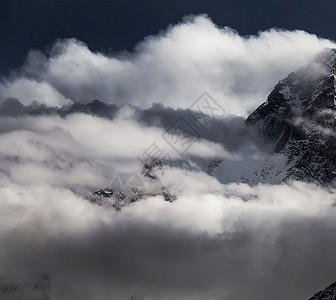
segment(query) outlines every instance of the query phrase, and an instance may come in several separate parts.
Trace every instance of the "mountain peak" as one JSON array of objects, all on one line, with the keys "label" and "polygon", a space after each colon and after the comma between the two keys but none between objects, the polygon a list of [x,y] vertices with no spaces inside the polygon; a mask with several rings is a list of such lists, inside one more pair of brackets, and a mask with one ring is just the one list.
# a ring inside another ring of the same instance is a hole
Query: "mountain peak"
[{"label": "mountain peak", "polygon": [[[274,153],[281,154],[281,159],[286,158],[284,162],[279,163],[274,156],[256,173],[259,173],[257,181],[269,181],[268,175],[271,170],[278,169],[275,173],[277,178],[271,179],[279,182],[289,179],[294,179],[328,184],[332,182],[335,177],[336,163],[336,156],[333,150],[336,146],[336,136],[334,132],[336,125],[336,103],[335,98],[336,92],[335,83],[336,49],[326,49],[310,64],[292,73],[278,83],[268,97],[267,101],[257,108],[247,119],[247,124],[257,126],[261,135],[267,143],[273,147]],[[262,173],[266,175],[261,177]]]}]

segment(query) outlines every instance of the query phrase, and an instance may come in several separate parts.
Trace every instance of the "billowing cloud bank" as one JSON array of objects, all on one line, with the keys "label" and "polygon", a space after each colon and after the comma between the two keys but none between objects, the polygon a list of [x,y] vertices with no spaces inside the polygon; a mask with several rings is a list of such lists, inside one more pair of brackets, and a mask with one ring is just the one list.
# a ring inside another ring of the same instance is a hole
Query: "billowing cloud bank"
[{"label": "billowing cloud bank", "polygon": [[[146,300],[222,299],[233,300],[305,299],[336,278],[334,251],[336,244],[336,190],[298,182],[286,184],[249,186],[240,182],[237,174],[248,172],[267,155],[267,149],[258,144],[256,133],[245,125],[242,116],[264,100],[274,83],[311,59],[326,46],[332,47],[334,43],[300,31],[292,32],[272,30],[255,37],[242,37],[228,28],[220,29],[203,16],[186,20],[156,37],[150,37],[140,44],[135,53],[110,56],[92,52],[82,43],[74,40],[58,41],[48,56],[33,50],[21,70],[2,80],[0,88],[1,101],[11,96],[27,106],[36,101],[45,105],[37,109],[38,113],[12,114],[23,108],[13,99],[6,100],[6,112],[0,105],[0,282],[33,283],[44,273],[51,277],[51,299],[80,300],[129,299],[134,292],[143,295]],[[109,186],[116,175],[125,172],[139,172],[141,168],[138,157],[154,142],[166,150],[174,160],[185,160],[193,168],[167,167],[156,175],[178,197],[174,203],[164,202],[162,196],[151,196],[116,213],[86,201],[85,196],[97,188]],[[188,108],[203,91],[208,91],[229,115],[221,119],[209,119],[208,131],[197,140],[183,157],[162,138],[163,131],[181,115],[187,115],[186,111],[177,107]],[[87,103],[96,98],[117,105],[111,118],[75,111],[64,115],[47,112],[49,106],[61,106],[70,102]],[[205,173],[207,164],[218,157],[224,159],[226,167],[217,179]]]},{"label": "billowing cloud bank", "polygon": [[335,278],[334,250],[336,246],[335,232],[336,228],[335,191],[327,191],[315,186],[299,183],[287,186],[259,186],[254,188],[241,184],[221,185],[204,175],[175,170],[168,172],[166,179],[177,189],[185,188],[174,203],[165,202],[159,197],[153,197],[126,208],[118,213],[90,204],[66,188],[58,188],[43,184],[19,185],[3,179],[0,188],[1,205],[0,238],[1,244],[0,263],[1,271],[9,282],[25,282],[35,280],[41,274],[50,274],[52,299],[128,299],[135,292],[149,299],[300,299],[304,299]]},{"label": "billowing cloud bank", "polygon": [[137,46],[135,53],[131,54],[106,55],[91,52],[85,44],[74,39],[57,41],[47,56],[39,51],[31,51],[22,70],[11,78],[4,79],[0,87],[0,98],[11,97],[19,99],[22,103],[27,104],[35,100],[50,106],[60,106],[71,101],[86,103],[96,99],[110,103],[132,103],[142,107],[150,105],[154,102],[160,102],[168,106],[185,108],[190,106],[201,93],[208,91],[230,113],[244,115],[263,101],[272,87],[283,77],[304,64],[325,47],[334,47],[333,43],[302,31],[292,32],[272,29],[257,36],[243,37],[229,28],[219,28],[206,17],[199,16],[186,19],[183,23],[173,26],[158,36],[150,36]]}]

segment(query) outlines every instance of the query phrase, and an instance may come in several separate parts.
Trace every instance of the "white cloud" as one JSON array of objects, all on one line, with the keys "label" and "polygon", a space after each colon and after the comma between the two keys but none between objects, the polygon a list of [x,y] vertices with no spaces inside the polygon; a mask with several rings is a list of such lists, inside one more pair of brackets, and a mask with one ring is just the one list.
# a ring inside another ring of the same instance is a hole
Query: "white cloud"
[{"label": "white cloud", "polygon": [[5,81],[0,87],[0,94],[3,99],[11,97],[18,99],[20,99],[21,103],[27,105],[37,102],[44,104],[48,106],[55,106],[60,107],[65,105],[71,103],[71,101],[62,95],[50,84],[48,82],[25,78],[20,77],[15,79],[11,81]]},{"label": "white cloud", "polygon": [[286,75],[304,64],[326,47],[335,47],[334,43],[301,31],[270,30],[255,36],[244,37],[229,28],[218,28],[205,15],[185,19],[183,23],[171,27],[161,35],[148,37],[139,44],[134,54],[124,54],[112,56],[91,52],[84,43],[71,39],[56,42],[49,58],[34,50],[29,56],[23,74],[30,74],[3,82],[0,92],[1,97],[16,97],[25,104],[35,100],[48,105],[59,105],[70,99],[74,101],[86,103],[96,99],[111,103],[132,103],[141,107],[148,106],[155,102],[161,102],[167,106],[187,108],[205,91],[211,94],[228,113],[243,115],[264,101],[271,88]]},{"label": "white cloud", "polygon": [[[31,116],[12,118],[0,118],[0,126],[5,133],[0,134],[0,142],[2,146],[0,150],[0,156],[3,160],[2,169],[11,176],[13,181],[23,184],[32,184],[37,181],[48,183],[52,185],[72,187],[78,185],[94,188],[110,184],[114,176],[122,172],[138,172],[141,167],[140,160],[145,158],[143,153],[155,142],[165,153],[169,153],[172,159],[181,159],[180,154],[162,138],[163,129],[152,127],[147,127],[133,120],[133,116],[126,118],[117,118],[110,120],[85,114],[76,113],[63,118],[56,116]],[[231,157],[220,144],[203,140],[197,140],[188,151],[188,155],[198,156],[209,161],[216,157]]]},{"label": "white cloud", "polygon": [[178,189],[183,185],[193,185],[194,189],[188,188],[180,193],[178,200],[174,203],[164,202],[156,196],[128,207],[119,213],[93,205],[66,189],[52,187],[44,184],[18,185],[3,179],[0,185],[0,240],[2,247],[0,254],[1,271],[10,279],[28,281],[42,273],[50,274],[52,281],[51,296],[57,299],[128,299],[134,291],[142,292],[147,299],[221,299],[226,295],[226,299],[244,300],[249,295],[254,299],[304,299],[332,279],[335,267],[333,250],[336,243],[334,232],[336,228],[335,190],[326,190],[313,185],[298,183],[277,186],[261,185],[253,188],[242,184],[222,185],[205,175],[185,171],[181,174],[168,174],[169,180]]}]

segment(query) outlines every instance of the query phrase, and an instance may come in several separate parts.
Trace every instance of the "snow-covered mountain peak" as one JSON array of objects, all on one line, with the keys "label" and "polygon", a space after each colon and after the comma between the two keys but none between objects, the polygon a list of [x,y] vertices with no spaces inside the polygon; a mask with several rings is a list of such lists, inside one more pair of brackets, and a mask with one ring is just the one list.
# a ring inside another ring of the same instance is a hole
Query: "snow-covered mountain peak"
[{"label": "snow-covered mountain peak", "polygon": [[268,97],[267,101],[257,108],[247,119],[247,124],[257,126],[261,135],[267,143],[273,146],[274,153],[278,153],[282,155],[273,156],[267,160],[260,170],[255,170],[256,177],[249,180],[253,182],[279,182],[289,179],[294,179],[328,184],[332,182],[336,174],[336,157],[335,153],[336,141],[335,129],[336,125],[335,92],[336,88],[335,79],[336,49],[326,49],[315,61],[293,73],[278,83]]}]

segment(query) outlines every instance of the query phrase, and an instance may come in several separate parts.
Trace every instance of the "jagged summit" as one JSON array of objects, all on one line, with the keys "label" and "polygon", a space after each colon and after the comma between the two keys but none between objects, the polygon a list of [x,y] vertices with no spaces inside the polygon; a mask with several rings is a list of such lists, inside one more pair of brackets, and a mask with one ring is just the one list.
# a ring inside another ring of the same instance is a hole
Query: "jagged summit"
[{"label": "jagged summit", "polygon": [[[130,204],[151,196],[162,196],[165,201],[172,202],[177,199],[176,195],[172,194],[166,186],[162,185],[159,178],[156,174],[156,171],[162,170],[166,163],[159,159],[147,161],[144,165],[141,174],[128,174],[130,173],[121,174],[113,180],[112,187],[100,188],[87,198],[87,200],[94,204],[108,208],[113,208],[119,212],[124,207]],[[150,184],[145,185],[146,182]]]},{"label": "jagged summit", "polygon": [[[91,197],[88,198],[89,201],[103,207],[108,208],[113,208],[117,210],[118,212],[124,206],[128,203],[127,198],[125,194],[121,192],[108,187],[104,188],[99,189],[93,193]],[[130,202],[134,202],[136,200],[131,199]]]},{"label": "jagged summit", "polygon": [[267,101],[257,108],[247,119],[247,124],[257,126],[261,135],[267,143],[273,147],[274,153],[282,154],[268,160],[262,168],[255,173],[255,181],[266,181],[279,182],[289,179],[301,180],[326,184],[331,183],[336,175],[336,155],[334,150],[336,146],[335,129],[336,125],[335,116],[335,81],[336,49],[327,49],[307,66],[291,74],[286,78],[278,83],[268,97]]},{"label": "jagged summit", "polygon": [[318,110],[325,109],[335,109],[335,76],[336,54],[336,49],[327,49],[312,63],[305,67],[297,71],[292,73],[286,78],[280,81],[275,87],[268,97],[267,101],[258,107],[247,119],[247,124],[255,124],[261,121],[263,122],[262,127],[263,133],[267,135],[270,139],[278,136],[277,132],[281,129],[282,126],[273,126],[276,124],[283,125],[288,124],[288,118],[300,116],[310,116]]}]

